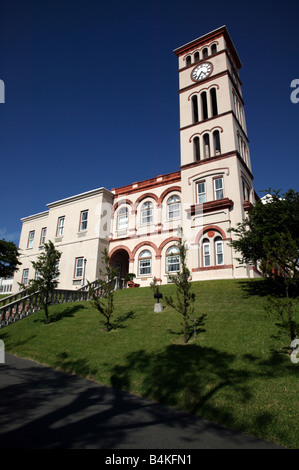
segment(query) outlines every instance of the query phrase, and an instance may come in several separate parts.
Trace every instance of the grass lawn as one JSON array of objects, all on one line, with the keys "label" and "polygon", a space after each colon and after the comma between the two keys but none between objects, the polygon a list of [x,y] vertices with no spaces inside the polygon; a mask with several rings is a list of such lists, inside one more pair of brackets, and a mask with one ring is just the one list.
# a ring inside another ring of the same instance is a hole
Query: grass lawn
[{"label": "grass lawn", "polygon": [[[114,328],[107,333],[100,315],[89,302],[64,304],[50,307],[51,324],[45,325],[43,312],[39,312],[17,323],[0,330],[0,337],[5,343],[5,351],[60,369],[184,410],[227,426],[280,444],[290,448],[298,448],[299,440],[298,392],[299,364],[292,363],[288,354],[290,343],[288,336],[275,317],[267,316],[263,308],[266,300],[265,280],[223,280],[199,282],[192,284],[196,296],[195,313],[198,320],[195,339],[193,323],[190,329],[190,338],[187,345],[183,344],[183,329],[181,316],[169,307],[165,307],[163,313],[154,313],[154,298],[150,288],[128,289],[116,292],[113,320]],[[161,288],[163,294],[174,293],[174,286],[168,285]],[[297,308],[297,325],[299,321],[299,308]]]}]

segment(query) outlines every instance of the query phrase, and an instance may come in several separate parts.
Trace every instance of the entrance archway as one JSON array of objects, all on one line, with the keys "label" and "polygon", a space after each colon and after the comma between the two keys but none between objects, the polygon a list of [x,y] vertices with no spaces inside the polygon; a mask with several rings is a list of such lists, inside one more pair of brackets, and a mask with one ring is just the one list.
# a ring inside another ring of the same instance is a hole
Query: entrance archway
[{"label": "entrance archway", "polygon": [[129,271],[129,256],[128,252],[124,249],[121,248],[116,250],[111,254],[111,262],[113,266],[113,267],[118,268],[118,276],[119,280],[124,279],[126,279],[125,278]]}]

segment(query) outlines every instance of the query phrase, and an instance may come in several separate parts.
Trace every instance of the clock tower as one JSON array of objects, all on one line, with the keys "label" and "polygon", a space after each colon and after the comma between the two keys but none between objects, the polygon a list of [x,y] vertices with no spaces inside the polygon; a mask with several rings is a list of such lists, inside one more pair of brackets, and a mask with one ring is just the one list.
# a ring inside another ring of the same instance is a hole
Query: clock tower
[{"label": "clock tower", "polygon": [[186,205],[182,222],[184,232],[187,236],[190,246],[196,249],[192,253],[193,278],[198,279],[203,278],[205,270],[209,272],[211,278],[212,271],[224,270],[220,277],[241,277],[250,275],[248,268],[237,269],[237,263],[229,245],[231,239],[230,228],[235,226],[245,218],[247,210],[255,200],[244,108],[239,71],[242,65],[227,29],[223,26],[174,50],[178,58],[179,68],[180,139],[182,199]]}]

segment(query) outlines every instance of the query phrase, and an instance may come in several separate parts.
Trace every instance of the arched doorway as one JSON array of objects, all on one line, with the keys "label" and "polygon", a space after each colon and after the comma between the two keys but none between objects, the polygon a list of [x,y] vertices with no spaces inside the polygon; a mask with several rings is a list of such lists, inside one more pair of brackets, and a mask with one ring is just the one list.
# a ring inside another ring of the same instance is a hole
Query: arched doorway
[{"label": "arched doorway", "polygon": [[119,286],[120,288],[124,287],[124,280],[129,271],[129,256],[128,252],[124,249],[120,248],[113,252],[110,257],[113,267],[118,268],[118,274]]}]

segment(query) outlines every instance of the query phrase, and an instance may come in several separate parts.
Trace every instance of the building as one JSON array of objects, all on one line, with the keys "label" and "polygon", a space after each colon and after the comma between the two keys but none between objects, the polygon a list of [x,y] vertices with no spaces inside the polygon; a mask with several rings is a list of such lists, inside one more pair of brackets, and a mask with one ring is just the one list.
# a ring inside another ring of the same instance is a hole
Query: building
[{"label": "building", "polygon": [[9,276],[11,277],[3,278],[0,277],[0,294],[7,295],[8,295],[12,292],[13,280],[13,276]]},{"label": "building", "polygon": [[154,275],[161,283],[168,283],[168,274],[179,270],[180,262],[176,244],[181,227],[188,246],[188,264],[194,280],[229,278],[243,278],[257,276],[257,272],[249,267],[240,267],[230,246],[231,236],[229,229],[245,219],[247,211],[257,198],[254,189],[239,70],[242,65],[227,29],[223,26],[174,50],[178,60],[179,86],[181,166],[178,171],[110,190],[101,188],[48,204],[48,211],[22,219],[23,223],[19,247],[22,253],[22,265],[15,277],[13,291],[17,290],[18,282],[26,282],[35,275],[31,263],[38,255],[45,241],[52,240],[62,253],[60,264],[60,287],[71,289],[80,287],[87,280],[92,281],[98,277],[103,248],[107,248],[114,265],[118,267],[120,279],[124,279],[127,273],[135,273],[135,282],[143,286],[149,285]]}]

